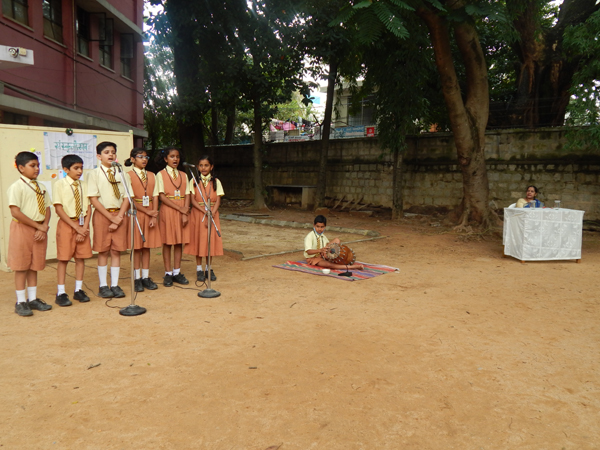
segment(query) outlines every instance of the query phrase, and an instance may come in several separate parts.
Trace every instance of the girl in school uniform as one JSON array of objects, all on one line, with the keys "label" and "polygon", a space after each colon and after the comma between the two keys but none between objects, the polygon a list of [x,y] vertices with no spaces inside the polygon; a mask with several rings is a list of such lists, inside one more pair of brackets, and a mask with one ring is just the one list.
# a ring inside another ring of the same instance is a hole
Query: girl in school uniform
[{"label": "girl in school uniform", "polygon": [[[159,212],[159,221],[160,233],[163,246],[162,252],[165,269],[164,286],[168,287],[172,286],[174,282],[185,285],[190,284],[180,269],[183,245],[190,243],[189,208],[190,197],[189,193],[190,185],[186,173],[177,169],[182,159],[178,148],[170,147],[161,151],[157,163],[166,164],[165,168],[158,173],[156,177],[161,204]],[[173,263],[171,263],[171,251],[173,247]]]},{"label": "girl in school uniform", "polygon": [[150,254],[150,248],[158,248],[162,246],[158,220],[158,199],[159,193],[155,175],[145,169],[149,159],[144,148],[134,148],[130,154],[130,159],[125,162],[126,166],[133,166],[133,170],[127,172],[131,183],[135,205],[138,212],[136,216],[145,239],[144,243],[136,223],[134,221],[134,265],[135,275],[134,288],[136,292],[142,292],[146,289],[153,290],[159,288],[149,276]]},{"label": "girl in school uniform", "polygon": [[[191,219],[192,229],[190,244],[185,247],[185,253],[196,256],[197,268],[197,280],[202,282],[210,276],[211,281],[216,281],[217,278],[212,268],[208,274],[208,231],[211,226],[210,263],[212,267],[212,256],[223,256],[223,248],[222,237],[217,234],[214,224],[221,231],[218,209],[224,192],[221,183],[213,174],[214,165],[210,156],[202,156],[199,160],[197,168],[200,174],[200,186],[195,185],[191,195],[192,215]],[[214,223],[210,222],[206,213],[209,207],[212,212]],[[202,257],[206,257],[206,270],[202,269]],[[202,197],[210,204],[206,205]]]}]

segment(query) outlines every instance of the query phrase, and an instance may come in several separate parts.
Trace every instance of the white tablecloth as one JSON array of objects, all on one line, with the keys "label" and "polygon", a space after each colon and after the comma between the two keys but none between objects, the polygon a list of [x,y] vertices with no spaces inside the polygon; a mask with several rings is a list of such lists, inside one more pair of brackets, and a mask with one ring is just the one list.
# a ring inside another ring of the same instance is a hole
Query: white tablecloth
[{"label": "white tablecloth", "polygon": [[512,256],[522,261],[581,259],[582,229],[584,211],[565,209],[539,208],[535,209],[523,208],[504,208],[503,242],[505,255]]}]

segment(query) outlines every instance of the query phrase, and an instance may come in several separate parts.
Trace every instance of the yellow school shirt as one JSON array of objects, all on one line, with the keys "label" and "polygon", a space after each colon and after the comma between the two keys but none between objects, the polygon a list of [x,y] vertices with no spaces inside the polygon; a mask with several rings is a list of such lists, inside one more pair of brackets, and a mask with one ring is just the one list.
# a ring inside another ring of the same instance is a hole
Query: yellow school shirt
[{"label": "yellow school shirt", "polygon": [[[188,178],[186,173],[170,167],[171,166],[166,166],[165,169],[167,173],[171,178],[175,186],[180,185],[181,177],[185,177],[187,184],[185,191],[181,191],[180,194],[182,198],[187,194],[193,193],[192,184]],[[156,176],[156,182],[157,188],[159,193],[165,193],[165,187],[162,174],[159,172]],[[177,180],[173,180],[174,174],[177,173]]]},{"label": "yellow school shirt", "polygon": [[[35,186],[32,181],[24,176],[22,176],[9,187],[7,193],[9,206],[18,206],[21,212],[31,219],[38,222],[45,220],[45,215],[46,211],[44,208],[44,214],[40,214],[37,200],[37,196]],[[38,185],[44,196],[45,208],[49,207],[52,203],[50,196],[45,187],[42,183],[37,182]]]},{"label": "yellow school shirt", "polygon": [[[212,177],[213,176],[209,175],[206,177],[200,175],[200,179],[199,182],[201,182],[206,188],[210,183],[210,189],[212,189],[213,188],[212,183]],[[224,196],[225,194],[223,188],[219,179],[216,179],[216,190],[217,196]]]},{"label": "yellow school shirt", "polygon": [[[318,248],[324,248],[329,242],[328,238],[324,234],[324,233],[318,236],[314,229],[304,238],[304,247],[305,249],[304,254],[305,258],[311,258],[316,256],[320,256],[320,254],[316,254],[308,255],[307,250],[311,249],[315,250]],[[320,247],[318,244],[317,239],[320,239]]]},{"label": "yellow school shirt", "polygon": [[58,180],[54,185],[53,189],[54,195],[54,199],[53,201],[54,205],[61,204],[66,214],[71,218],[78,218],[76,215],[76,204],[74,191],[77,189],[80,195],[83,215],[85,216],[88,210],[89,202],[86,184],[80,180],[78,180],[79,186],[77,187],[72,184],[76,181],[69,176]]},{"label": "yellow school shirt", "polygon": [[[134,177],[137,175],[142,181],[142,173],[144,173],[148,181],[149,177],[148,173],[145,169],[141,170],[136,168],[137,167],[133,167],[133,170],[128,172],[130,177]],[[152,200],[152,197],[156,197],[159,195],[158,182],[158,176],[155,176],[155,180],[153,192],[146,192],[146,196],[147,194]]]},{"label": "yellow school shirt", "polygon": [[[116,168],[107,168],[101,165],[89,173],[87,180],[88,197],[97,197],[100,203],[107,209],[118,209],[121,207],[123,200],[126,196],[125,189],[121,180],[121,175]],[[112,185],[109,181],[108,176],[108,170],[112,170],[119,192],[119,197],[117,198],[114,192]],[[125,181],[128,185],[131,193],[131,189],[127,176],[124,176]]]}]

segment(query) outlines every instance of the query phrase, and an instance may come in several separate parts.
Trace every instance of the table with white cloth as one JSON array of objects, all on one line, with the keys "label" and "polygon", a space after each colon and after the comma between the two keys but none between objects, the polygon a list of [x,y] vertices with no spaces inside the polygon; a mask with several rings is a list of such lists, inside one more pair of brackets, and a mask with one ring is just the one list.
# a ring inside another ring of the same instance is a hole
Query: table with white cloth
[{"label": "table with white cloth", "polygon": [[582,232],[584,211],[567,209],[537,208],[504,208],[503,242],[505,255],[514,257],[522,261],[561,260],[577,260],[578,263],[581,258]]}]

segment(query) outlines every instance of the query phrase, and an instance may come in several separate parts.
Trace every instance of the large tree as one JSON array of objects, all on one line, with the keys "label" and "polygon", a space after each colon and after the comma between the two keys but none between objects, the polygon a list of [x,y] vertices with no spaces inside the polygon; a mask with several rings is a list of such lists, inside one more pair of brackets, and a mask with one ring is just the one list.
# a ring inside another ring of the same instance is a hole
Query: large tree
[{"label": "large tree", "polygon": [[[429,33],[430,44],[433,49],[435,64],[440,78],[442,93],[445,101],[457,151],[458,161],[463,176],[463,197],[459,206],[459,226],[464,226],[470,222],[486,226],[495,220],[489,205],[489,187],[484,155],[485,132],[489,110],[489,99],[487,66],[476,28],[476,23],[480,22],[487,3],[483,2],[460,0],[403,1],[399,0],[375,1],[365,0],[351,6],[354,11],[366,8],[371,9],[386,29],[398,36],[408,33],[403,18],[407,14],[415,14],[423,20]],[[366,23],[365,29],[371,29],[375,39],[382,31],[381,25],[377,28],[372,21]],[[346,17],[357,15],[357,23],[364,22],[368,16],[346,12]],[[461,87],[457,66],[464,68],[464,82]],[[457,53],[453,53],[453,44],[458,49]],[[396,45],[402,45],[402,41],[398,41]]]},{"label": "large tree", "polygon": [[148,133],[147,146],[153,152],[159,148],[170,145],[178,145],[177,126],[174,109],[172,104],[174,95],[172,91],[172,85],[169,81],[172,76],[172,53],[169,47],[161,45],[154,40],[150,40],[144,59],[144,127]]},{"label": "large tree", "polygon": [[[364,56],[365,74],[364,82],[358,93],[363,97],[370,96],[372,103],[376,105],[374,119],[378,126],[378,141],[383,153],[388,152],[392,154],[393,168],[393,185],[392,214],[393,218],[402,217],[404,208],[403,189],[403,162],[407,136],[430,130],[432,126],[447,128],[447,111],[439,94],[440,85],[428,36],[422,21],[413,15],[408,15],[404,23],[411,38],[398,42],[398,37],[388,31],[384,32],[380,38],[374,42]],[[353,99],[352,104],[360,103]],[[400,70],[392,68],[404,68]]]},{"label": "large tree", "polygon": [[[231,2],[223,0],[206,0],[202,2],[190,2],[182,0],[150,0],[154,4],[160,4],[165,8],[149,21],[153,28],[153,33],[158,42],[171,48],[173,55],[173,72],[177,95],[175,102],[181,144],[185,154],[189,157],[197,157],[203,150],[207,141],[214,145],[223,142],[231,142],[235,117],[236,105],[240,97],[240,74],[245,64],[245,47],[236,36],[237,25],[234,19],[238,10],[246,11],[246,3],[240,0]],[[222,124],[226,124],[226,130],[221,132]]]},{"label": "large tree", "polygon": [[504,106],[507,112],[504,116],[504,120],[493,117],[494,123],[503,126],[518,126],[535,127],[564,125],[566,112],[571,96],[571,91],[575,74],[587,65],[596,61],[597,56],[588,52],[570,52],[564,41],[568,30],[586,23],[595,12],[600,10],[600,4],[595,0],[564,0],[560,5],[556,14],[555,2],[536,0],[506,0],[506,7],[517,34],[509,43],[514,55],[513,61],[516,68],[514,92]]},{"label": "large tree", "polygon": [[320,129],[321,139],[321,148],[318,173],[317,189],[315,199],[315,209],[324,206],[326,192],[327,164],[329,149],[330,133],[334,104],[334,92],[341,74],[348,76],[356,75],[359,69],[358,63],[360,60],[357,56],[360,52],[356,34],[356,30],[343,26],[339,23],[332,23],[342,6],[346,4],[346,0],[333,0],[326,2],[315,0],[304,0],[301,5],[304,28],[303,45],[310,60],[313,76],[327,80],[326,102],[323,121]]},{"label": "large tree", "polygon": [[[492,223],[492,214],[489,204],[489,185],[484,153],[485,145],[485,134],[489,111],[489,97],[487,71],[487,66],[472,16],[464,20],[448,21],[453,12],[478,13],[475,9],[468,8],[469,4],[463,0],[448,0],[444,2],[446,10],[442,12],[438,7],[424,3],[417,8],[417,15],[423,19],[428,28],[442,87],[442,91],[447,107],[463,181],[463,197],[459,208],[460,216],[459,225],[464,226],[470,221],[487,226]],[[451,46],[452,38],[457,45],[465,72],[465,92],[461,90]]]},{"label": "large tree", "polygon": [[254,208],[261,209],[265,207],[264,185],[262,180],[263,160],[263,132],[275,113],[276,105],[291,99],[293,92],[297,90],[304,96],[308,96],[308,90],[302,79],[303,55],[300,51],[300,24],[296,21],[292,3],[285,0],[269,0],[259,1],[255,0],[247,3],[246,9],[239,8],[235,10],[236,35],[228,37],[232,39],[237,38],[243,43],[246,53],[245,64],[241,73],[242,85],[241,95],[245,102],[253,111],[253,122]]}]

